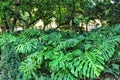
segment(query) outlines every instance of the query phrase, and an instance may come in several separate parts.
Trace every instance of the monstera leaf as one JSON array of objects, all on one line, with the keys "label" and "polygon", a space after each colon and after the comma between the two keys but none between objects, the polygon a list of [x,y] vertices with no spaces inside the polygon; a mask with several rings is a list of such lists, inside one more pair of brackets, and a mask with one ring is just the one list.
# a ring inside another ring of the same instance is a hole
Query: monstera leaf
[{"label": "monstera leaf", "polygon": [[29,39],[24,38],[22,39],[21,39],[20,43],[17,43],[19,44],[15,47],[15,51],[18,53],[28,53],[35,50],[37,47],[37,39],[33,39],[29,40]]},{"label": "monstera leaf", "polygon": [[23,72],[24,80],[27,80],[31,78],[34,73],[36,63],[35,65],[35,61],[34,63],[30,57],[29,59],[28,59],[23,62],[22,63],[19,69],[21,72],[22,74]]},{"label": "monstera leaf", "polygon": [[104,57],[103,59],[100,55],[101,53],[99,51],[95,50],[91,52],[86,52],[85,54],[81,54],[83,55],[73,60],[73,62],[70,67],[71,71],[74,75],[78,77],[79,75],[82,79],[83,77],[81,76],[84,76],[84,78],[92,78],[90,79],[98,77],[100,75],[101,71],[105,70],[104,69],[103,64],[104,66]]},{"label": "monstera leaf", "polygon": [[62,70],[62,68],[59,72],[55,73],[53,72],[51,75],[51,80],[78,80],[67,70]]},{"label": "monstera leaf", "polygon": [[64,41],[59,43],[59,44],[56,48],[57,50],[66,49],[71,47],[75,47],[79,42],[79,40],[75,39],[68,39]]},{"label": "monstera leaf", "polygon": [[105,60],[106,61],[110,59],[113,55],[115,51],[114,47],[115,49],[115,46],[117,46],[119,42],[120,44],[120,36],[111,36],[109,37],[105,39],[104,38],[104,43],[103,41],[99,48],[102,53],[101,56],[102,54],[102,56]]}]

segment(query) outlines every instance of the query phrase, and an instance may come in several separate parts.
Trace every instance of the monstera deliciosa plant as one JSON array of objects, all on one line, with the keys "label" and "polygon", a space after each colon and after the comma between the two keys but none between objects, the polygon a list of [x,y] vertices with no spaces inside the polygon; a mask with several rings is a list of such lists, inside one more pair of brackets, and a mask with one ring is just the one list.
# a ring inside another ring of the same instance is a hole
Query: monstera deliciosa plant
[{"label": "monstera deliciosa plant", "polygon": [[[116,65],[119,63],[120,57],[119,53],[120,39],[120,27],[118,26],[113,27],[107,27],[109,28],[103,27],[90,31],[86,37],[86,35],[68,31],[55,31],[53,32],[49,30],[49,31],[44,32],[40,30],[29,29],[22,31],[19,33],[12,34],[4,33],[0,35],[0,40],[1,60],[0,70],[1,68],[1,75],[2,75],[1,79],[14,80],[64,80],[68,80],[89,79],[94,79],[98,78],[101,74],[103,72],[110,72],[106,66],[113,70],[114,68],[113,74],[116,70],[119,70],[119,65]],[[111,62],[115,63],[113,65],[113,69],[109,66]],[[118,76],[120,73],[117,73]]]}]

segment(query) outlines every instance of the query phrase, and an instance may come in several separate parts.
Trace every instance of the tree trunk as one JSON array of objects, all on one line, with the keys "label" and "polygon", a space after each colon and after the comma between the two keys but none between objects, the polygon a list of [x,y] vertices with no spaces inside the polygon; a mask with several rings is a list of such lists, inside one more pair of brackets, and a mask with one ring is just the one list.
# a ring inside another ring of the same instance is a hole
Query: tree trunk
[{"label": "tree trunk", "polygon": [[8,25],[6,21],[4,24],[6,32],[9,32],[10,30],[9,26]]},{"label": "tree trunk", "polygon": [[88,32],[88,23],[86,23],[86,32]]},{"label": "tree trunk", "polygon": [[45,31],[46,27],[46,25],[43,26],[43,31]]},{"label": "tree trunk", "polygon": [[1,32],[6,32],[5,26],[2,25],[1,28]]}]

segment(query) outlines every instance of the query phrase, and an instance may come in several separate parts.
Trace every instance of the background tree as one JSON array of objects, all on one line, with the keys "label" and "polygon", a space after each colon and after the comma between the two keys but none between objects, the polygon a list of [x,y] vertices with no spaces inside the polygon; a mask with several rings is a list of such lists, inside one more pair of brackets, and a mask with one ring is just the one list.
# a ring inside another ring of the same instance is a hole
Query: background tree
[{"label": "background tree", "polygon": [[[58,26],[57,25],[56,29],[60,27],[61,26],[65,25],[72,26],[71,21],[72,23],[73,19],[79,19],[79,22],[87,25],[91,20],[93,21],[96,19],[100,20],[102,24],[103,22],[105,26],[106,25],[113,25],[117,23],[119,23],[119,13],[120,13],[119,9],[120,5],[119,1],[115,0],[78,0],[65,0],[61,1],[57,0],[36,0],[25,0],[27,1],[19,0],[12,0],[6,1],[8,2],[1,0],[3,1],[0,1],[1,6],[0,7],[0,22],[2,30],[3,31],[7,31],[11,30],[13,31],[15,27],[19,26],[23,26],[25,28],[33,27],[34,28],[35,23],[36,23],[40,20],[42,20],[44,24],[43,30],[45,30],[46,26],[51,23],[53,18],[54,18]],[[87,29],[87,26],[86,27]]]}]

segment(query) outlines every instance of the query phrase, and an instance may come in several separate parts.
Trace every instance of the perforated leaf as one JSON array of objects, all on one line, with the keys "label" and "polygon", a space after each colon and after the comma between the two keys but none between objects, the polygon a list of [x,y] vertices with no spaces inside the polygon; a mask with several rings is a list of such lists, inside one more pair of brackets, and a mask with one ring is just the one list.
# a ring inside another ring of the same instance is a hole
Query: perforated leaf
[{"label": "perforated leaf", "polygon": [[99,76],[102,70],[103,72],[104,68],[103,65],[104,67],[104,58],[102,58],[98,52],[99,51],[93,51],[91,52],[86,52],[84,55],[83,53],[84,57],[83,55],[82,59],[77,60],[79,59],[75,59],[71,65],[71,70],[74,70],[70,72],[74,73],[72,74],[76,74],[74,75],[78,77],[80,74],[81,78],[83,78],[82,75],[84,75],[84,77],[93,78],[95,78]]},{"label": "perforated leaf", "polygon": [[16,45],[18,46],[15,47],[15,51],[18,53],[30,53],[30,52],[35,50],[37,47],[37,39],[33,39],[29,40],[29,39],[24,38],[22,39],[21,39],[20,43]]}]

